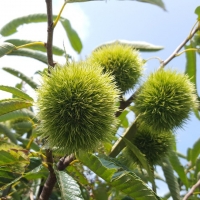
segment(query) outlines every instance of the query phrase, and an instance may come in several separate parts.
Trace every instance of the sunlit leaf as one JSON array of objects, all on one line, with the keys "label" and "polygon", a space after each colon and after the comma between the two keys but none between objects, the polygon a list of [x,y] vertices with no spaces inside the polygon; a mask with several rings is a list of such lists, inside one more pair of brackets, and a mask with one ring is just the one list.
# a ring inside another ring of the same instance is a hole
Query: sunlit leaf
[{"label": "sunlit leaf", "polygon": [[129,112],[129,111],[125,109],[120,115],[118,118],[119,119],[121,124],[124,128],[128,128],[129,124],[128,120],[127,115]]},{"label": "sunlit leaf", "polygon": [[33,105],[32,102],[28,101],[26,101],[22,99],[12,98],[14,99],[8,99],[0,100],[0,116],[10,112],[24,108],[25,108],[29,107]]},{"label": "sunlit leaf", "polygon": [[114,162],[112,161],[115,160],[105,156],[97,156],[90,154],[86,154],[80,153],[78,157],[80,161],[96,174],[103,179],[108,182],[108,184],[114,187],[118,190],[126,194],[135,199],[140,200],[146,200],[148,197],[148,200],[156,200],[160,199],[137,175],[132,172],[126,170],[122,168],[122,166],[116,164],[117,162],[118,161]]},{"label": "sunlit leaf", "polygon": [[180,194],[179,183],[178,185],[177,179],[174,174],[173,168],[172,167],[168,159],[166,158],[165,158],[162,163],[161,165],[165,176],[168,187],[170,191],[171,195],[173,199],[174,200],[179,200],[181,199]]},{"label": "sunlit leaf", "polygon": [[46,54],[41,53],[41,52],[29,49],[24,48],[22,49],[15,50],[8,54],[8,55],[13,56],[22,56],[32,58],[42,62],[46,64],[47,64],[47,58]]},{"label": "sunlit leaf", "polygon": [[96,50],[93,51],[99,50],[97,49],[101,48],[105,46],[108,46],[113,44],[116,43],[132,47],[134,49],[136,49],[142,52],[149,52],[162,50],[164,48],[161,46],[157,46],[146,42],[140,41],[134,41],[120,40],[116,40],[114,41],[110,41],[105,43],[101,45],[94,49]]},{"label": "sunlit leaf", "polygon": [[65,30],[71,45],[76,52],[80,53],[82,49],[82,43],[76,31],[72,28],[69,20],[64,18],[60,18],[60,21],[63,26]]},{"label": "sunlit leaf", "polygon": [[[35,41],[27,40],[13,39],[9,39],[4,42],[8,42],[14,44],[15,46],[19,46],[30,43],[37,42]],[[53,46],[52,48],[54,56],[55,55],[61,56],[65,53],[63,49],[59,48],[60,47]],[[25,47],[33,50],[35,50],[45,52],[46,52],[46,47],[44,46],[38,45],[35,45],[31,46]]]},{"label": "sunlit leaf", "polygon": [[55,170],[56,175],[58,183],[61,193],[62,199],[65,200],[83,200],[83,197],[82,197],[80,188],[76,181],[69,175],[66,172],[62,171]]},{"label": "sunlit leaf", "polygon": [[15,46],[13,44],[6,42],[0,45],[0,57],[1,57],[10,53],[15,49]]},{"label": "sunlit leaf", "polygon": [[16,70],[11,68],[5,67],[3,67],[3,71],[4,70],[13,75],[19,78],[23,81],[25,82],[34,89],[36,89],[38,86],[38,84],[36,83],[31,79],[19,71]]},{"label": "sunlit leaf", "polygon": [[13,95],[17,96],[26,100],[33,101],[33,98],[31,97],[27,94],[23,92],[23,91],[16,88],[15,87],[7,86],[0,85],[0,90],[1,90],[12,93]]},{"label": "sunlit leaf", "polygon": [[199,15],[198,16],[198,19],[200,19],[200,6],[198,6],[195,10],[195,14]]}]

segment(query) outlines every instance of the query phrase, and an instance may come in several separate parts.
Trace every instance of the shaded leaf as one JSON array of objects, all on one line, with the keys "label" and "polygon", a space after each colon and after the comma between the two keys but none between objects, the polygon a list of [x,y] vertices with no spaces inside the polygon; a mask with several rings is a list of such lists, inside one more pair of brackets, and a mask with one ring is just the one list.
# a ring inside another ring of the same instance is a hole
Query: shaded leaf
[{"label": "shaded leaf", "polygon": [[23,110],[18,110],[11,112],[8,113],[0,116],[0,122],[6,121],[8,120],[12,120],[20,118],[24,118],[34,122],[37,122],[38,121],[35,116],[34,113],[27,109],[21,109]]},{"label": "shaded leaf", "polygon": [[3,71],[4,70],[13,75],[19,78],[25,82],[34,89],[36,89],[38,86],[38,84],[36,83],[31,79],[19,71],[16,70],[11,68],[5,67],[3,67]]},{"label": "shaded leaf", "polygon": [[[21,145],[25,148],[29,143],[29,139],[27,139],[19,137],[18,139],[21,143],[22,142],[23,145]],[[30,146],[30,149],[32,149],[37,152],[41,149],[40,148],[35,142],[32,142]]]},{"label": "shaded leaf", "polygon": [[94,51],[98,50],[98,49],[103,47],[106,46],[113,45],[111,44],[116,43],[132,47],[134,49],[136,49],[142,52],[150,52],[162,50],[164,48],[161,46],[157,46],[146,42],[140,41],[134,41],[120,40],[116,40],[114,41],[110,41],[105,43],[101,45],[96,48],[95,49]]},{"label": "shaded leaf", "polygon": [[17,56],[23,56],[35,59],[44,63],[47,64],[47,56],[45,54],[41,53],[38,51],[33,50],[24,48],[20,49],[19,49],[11,52],[9,55],[14,56],[12,55]]},{"label": "shaded leaf", "polygon": [[191,152],[191,157],[192,165],[195,165],[197,159],[200,153],[200,137],[194,144],[192,149]]},{"label": "shaded leaf", "polygon": [[69,175],[66,172],[62,171],[55,170],[56,175],[58,183],[61,193],[62,199],[65,200],[83,200],[83,197],[82,197],[80,188],[76,181]]},{"label": "shaded leaf", "polygon": [[166,180],[166,182],[170,191],[171,195],[173,199],[174,200],[178,200],[182,199],[180,197],[180,192],[179,185],[177,181],[177,178],[175,177],[173,169],[168,159],[166,158],[164,158],[162,163],[161,166],[163,170]]},{"label": "shaded leaf", "polygon": [[8,99],[0,100],[0,116],[7,113],[17,110],[24,108],[25,108],[29,107],[33,105],[32,102],[26,101],[22,99],[12,98],[14,99]]},{"label": "shaded leaf", "polygon": [[0,45],[0,57],[1,57],[10,53],[16,48],[13,44],[6,42]]},{"label": "shaded leaf", "polygon": [[47,21],[47,15],[45,14],[33,14],[31,15],[25,16],[14,19],[2,27],[1,31],[0,29],[0,34],[3,36],[7,36],[11,35],[16,32],[17,32],[17,29],[20,25],[32,23],[45,22]]},{"label": "shaded leaf", "polygon": [[48,169],[43,166],[44,165],[40,165],[38,166],[29,172],[25,173],[23,177],[27,179],[28,180],[34,180],[42,178],[46,178],[48,175]]},{"label": "shaded leaf", "polygon": [[[7,42],[14,44],[15,46],[19,46],[30,43],[36,42],[37,41],[26,40],[14,39],[11,39],[4,41]],[[39,45],[35,45],[33,46],[29,46],[24,48],[28,48],[30,49],[39,51],[46,52],[46,47],[44,46]],[[64,50],[58,47],[54,46],[52,48],[54,56],[55,55],[62,56],[65,52]]]},{"label": "shaded leaf", "polygon": [[91,170],[104,180],[108,182],[108,184],[114,187],[125,194],[138,200],[146,200],[148,197],[148,200],[156,200],[160,199],[141,179],[132,172],[128,171],[127,171],[120,166],[113,162],[112,161],[109,157],[103,156],[103,157],[90,154],[86,154],[80,153],[78,156],[79,160]]},{"label": "shaded leaf", "polygon": [[26,133],[32,129],[33,125],[33,124],[30,120],[20,119],[21,120],[16,120],[11,122],[10,125],[16,132],[21,134]]},{"label": "shaded leaf", "polygon": [[1,90],[12,93],[14,95],[22,98],[23,99],[31,101],[33,101],[33,98],[31,97],[27,94],[23,92],[23,91],[16,88],[15,87],[7,86],[0,85],[0,90]]},{"label": "shaded leaf", "polygon": [[122,137],[122,138],[126,144],[126,145],[133,153],[138,159],[143,167],[145,169],[146,169],[147,172],[149,176],[152,183],[154,183],[154,177],[153,172],[150,165],[149,164],[144,154],[142,154],[142,152],[133,144],[128,140],[127,139]]},{"label": "shaded leaf", "polygon": [[84,174],[79,171],[76,166],[72,165],[69,165],[66,169],[67,171],[70,175],[71,176],[77,181],[83,185],[87,185],[89,184],[87,179],[84,175]]},{"label": "shaded leaf", "polygon": [[76,31],[72,28],[69,20],[64,18],[60,18],[60,21],[62,25],[65,30],[71,45],[76,52],[80,53],[82,49],[82,43]]},{"label": "shaded leaf", "polygon": [[136,1],[149,3],[155,5],[156,5],[160,7],[164,10],[166,10],[165,6],[162,0],[138,0]]},{"label": "shaded leaf", "polygon": [[188,179],[184,170],[184,168],[179,160],[178,156],[177,156],[176,152],[172,151],[169,155],[169,159],[171,164],[181,180],[186,187],[187,189],[189,186]]},{"label": "shaded leaf", "polygon": [[14,133],[12,133],[8,127],[1,123],[0,124],[0,131],[1,135],[2,133],[7,137],[11,140],[10,141],[16,144],[17,144],[17,141],[15,135],[14,137]]}]

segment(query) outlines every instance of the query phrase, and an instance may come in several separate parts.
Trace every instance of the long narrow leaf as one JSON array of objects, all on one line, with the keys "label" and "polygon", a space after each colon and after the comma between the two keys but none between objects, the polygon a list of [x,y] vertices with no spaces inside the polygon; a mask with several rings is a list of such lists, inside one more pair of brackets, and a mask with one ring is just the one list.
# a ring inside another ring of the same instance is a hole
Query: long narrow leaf
[{"label": "long narrow leaf", "polygon": [[21,99],[13,98],[15,99],[9,99],[1,100],[0,103],[0,116],[10,112],[24,108],[25,108],[29,107],[33,105],[32,102],[23,100]]},{"label": "long narrow leaf", "polygon": [[64,18],[60,18],[60,21],[62,25],[65,30],[71,45],[76,52],[80,53],[82,49],[82,43],[76,31],[72,28],[69,20]]},{"label": "long narrow leaf", "polygon": [[10,141],[14,143],[15,144],[17,144],[17,141],[15,135],[14,137],[14,133],[12,133],[8,127],[1,123],[0,124],[0,133],[2,133],[7,137],[11,140]]},{"label": "long narrow leaf", "polygon": [[[4,41],[7,42],[11,43],[16,46],[20,46],[25,44],[32,43],[36,42],[37,41],[26,40],[14,39],[11,39]],[[31,46],[25,47],[33,50],[41,51],[42,52],[46,52],[46,48],[45,46],[37,45],[33,45],[35,46]],[[64,50],[58,47],[54,46],[52,48],[54,56],[55,55],[62,56],[65,52]]]},{"label": "long narrow leaf", "polygon": [[27,94],[17,88],[9,86],[6,86],[0,85],[0,90],[1,90],[12,93],[14,95],[22,98],[23,99],[31,101],[33,101],[33,98],[31,97]]},{"label": "long narrow leaf", "polygon": [[179,177],[186,187],[187,189],[189,186],[188,179],[184,170],[184,168],[179,160],[179,159],[176,152],[175,153],[174,151],[170,153],[169,158],[170,162],[172,165],[174,170],[175,170]]},{"label": "long narrow leaf", "polygon": [[133,144],[128,140],[127,139],[122,137],[122,138],[126,144],[127,146],[133,153],[138,159],[143,167],[147,172],[149,176],[152,183],[154,183],[154,179],[153,170],[152,172],[151,167],[148,162],[144,154],[142,154],[142,152]]},{"label": "long narrow leaf", "polygon": [[0,116],[0,122],[3,122],[8,120],[12,120],[20,118],[23,118],[28,119],[36,123],[37,121],[36,117],[35,117],[34,113],[27,109],[21,109],[23,110],[18,110],[11,112],[8,113]]},{"label": "long narrow leaf", "polygon": [[114,162],[108,157],[103,156],[103,157],[90,154],[86,154],[80,153],[78,156],[79,160],[91,170],[99,176],[106,181],[112,186],[116,188],[117,190],[121,191],[131,197],[138,200],[156,200],[160,199],[135,173],[128,171],[127,171],[120,166],[118,165]]},{"label": "long narrow leaf", "polygon": [[63,171],[59,171],[55,169],[53,170],[55,171],[58,183],[61,193],[62,199],[65,200],[84,200],[81,194],[81,191],[79,186],[75,180],[69,175],[65,172]]},{"label": "long narrow leaf", "polygon": [[6,42],[0,45],[0,57],[1,57],[10,53],[15,49],[15,46],[13,44]]},{"label": "long narrow leaf", "polygon": [[194,143],[193,147],[191,151],[191,159],[193,166],[195,164],[198,157],[200,153],[200,138]]},{"label": "long narrow leaf", "polygon": [[30,15],[17,18],[11,21],[5,25],[4,25],[0,31],[0,34],[3,36],[8,36],[15,33],[16,31],[17,33],[17,29],[20,25],[32,23],[45,22],[47,21],[47,15],[45,14],[32,14],[34,15]]},{"label": "long narrow leaf", "polygon": [[24,48],[22,49],[15,50],[8,54],[8,55],[13,56],[13,55],[16,56],[22,56],[32,58],[42,62],[46,64],[47,64],[47,56],[45,54],[41,53],[38,51],[33,50]]},{"label": "long narrow leaf", "polygon": [[168,159],[166,158],[165,158],[162,163],[161,166],[163,170],[166,180],[168,187],[170,191],[171,195],[173,199],[174,200],[178,200],[182,199],[180,197],[180,191],[179,186],[177,180],[177,178],[175,177],[173,169]]},{"label": "long narrow leaf", "polygon": [[5,67],[3,67],[3,71],[4,70],[9,73],[19,78],[25,82],[34,89],[36,89],[38,86],[38,84],[36,83],[31,79],[19,71],[16,70],[11,68]]}]

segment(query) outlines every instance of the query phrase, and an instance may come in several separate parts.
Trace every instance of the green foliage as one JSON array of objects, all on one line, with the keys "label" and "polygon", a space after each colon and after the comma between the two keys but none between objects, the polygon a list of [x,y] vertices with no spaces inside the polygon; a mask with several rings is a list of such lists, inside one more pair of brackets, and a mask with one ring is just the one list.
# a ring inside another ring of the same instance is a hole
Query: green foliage
[{"label": "green foliage", "polygon": [[191,110],[195,107],[197,103],[194,85],[189,81],[188,76],[171,70],[160,70],[151,74],[143,85],[135,101],[135,105],[134,109],[139,117],[139,121],[146,126],[150,127],[154,131],[169,131],[183,126],[183,125],[189,117]]},{"label": "green foliage", "polygon": [[[163,158],[167,157],[172,149],[172,148],[174,141],[174,137],[171,132],[164,132],[156,133],[158,132],[153,132],[147,129],[139,129],[133,137],[131,142],[145,155],[147,159],[151,166],[159,163]],[[128,146],[124,152],[125,155],[124,155],[127,160],[128,158],[129,163],[135,163],[133,162],[140,164],[138,156],[138,153],[137,155],[133,153],[132,149]]]},{"label": "green foliage", "polygon": [[124,192],[125,194],[129,194],[129,196],[135,198],[139,200],[145,200],[147,195],[149,200],[159,200],[160,198],[156,196],[156,194],[146,186],[142,180],[136,175],[134,173],[122,168],[122,167],[118,162],[113,159],[108,158],[110,157],[101,156],[97,156],[90,154],[85,154],[81,153],[78,157],[81,162],[88,167],[99,176],[109,183],[110,185],[114,187],[118,190]]},{"label": "green foliage", "polygon": [[115,78],[117,85],[122,93],[124,93],[128,90],[132,89],[137,83],[142,73],[144,62],[137,51],[126,45],[125,45],[118,43],[113,43],[112,45],[104,46],[100,48],[95,51],[94,50],[92,54],[89,58],[90,63],[96,63],[100,65],[103,69],[104,72],[108,72],[112,74]]},{"label": "green foliage", "polygon": [[116,120],[114,115],[117,110],[116,103],[118,96],[118,91],[113,81],[113,77],[109,76],[109,74],[102,74],[102,69],[96,66],[83,62],[78,63],[72,63],[63,67],[58,66],[51,70],[51,75],[43,75],[43,82],[40,88],[37,90],[38,94],[39,119],[41,120],[40,129],[48,146],[62,152],[69,153],[75,152],[81,149],[84,150],[92,150],[102,141],[106,141],[110,136],[116,124]]},{"label": "green foliage", "polygon": [[12,44],[7,42],[6,42],[0,45],[0,57],[1,57],[8,54],[13,51],[16,47]]}]

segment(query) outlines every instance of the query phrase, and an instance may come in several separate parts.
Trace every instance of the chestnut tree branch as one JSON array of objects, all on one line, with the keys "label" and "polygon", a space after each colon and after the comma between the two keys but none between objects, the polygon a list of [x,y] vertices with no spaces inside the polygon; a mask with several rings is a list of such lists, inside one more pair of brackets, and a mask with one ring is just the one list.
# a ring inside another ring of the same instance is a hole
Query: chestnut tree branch
[{"label": "chestnut tree branch", "polygon": [[189,192],[184,196],[183,200],[187,200],[191,195],[193,195],[194,192],[196,188],[200,186],[200,180],[198,180],[198,182],[194,185],[193,186]]},{"label": "chestnut tree branch", "polygon": [[193,29],[189,36],[181,43],[169,57],[164,61],[163,62],[160,67],[161,68],[162,68],[166,65],[174,58],[178,55],[177,54],[186,44],[196,33],[196,32],[200,30],[200,24],[198,23],[197,27]]}]

